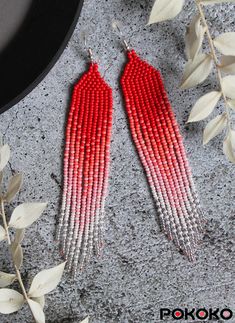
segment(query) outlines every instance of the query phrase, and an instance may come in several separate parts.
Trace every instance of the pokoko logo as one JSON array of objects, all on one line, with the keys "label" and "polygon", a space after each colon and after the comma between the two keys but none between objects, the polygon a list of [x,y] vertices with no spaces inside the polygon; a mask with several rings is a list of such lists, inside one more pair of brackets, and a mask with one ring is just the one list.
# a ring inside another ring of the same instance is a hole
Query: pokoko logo
[{"label": "pokoko logo", "polygon": [[171,318],[175,320],[186,320],[184,321],[191,320],[219,320],[221,319],[226,320],[230,320],[233,316],[233,311],[228,308],[221,309],[217,308],[216,309],[208,308],[210,309],[202,308],[198,309],[194,308],[191,309],[185,308],[184,309],[178,308],[172,310],[168,308],[161,308],[160,311],[160,319],[162,320]]}]

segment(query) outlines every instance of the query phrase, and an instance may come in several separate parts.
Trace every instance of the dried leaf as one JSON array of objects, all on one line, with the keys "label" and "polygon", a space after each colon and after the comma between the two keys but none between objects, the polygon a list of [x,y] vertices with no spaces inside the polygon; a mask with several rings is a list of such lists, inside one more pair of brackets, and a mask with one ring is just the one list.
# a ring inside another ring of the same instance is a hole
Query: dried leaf
[{"label": "dried leaf", "polygon": [[235,32],[228,32],[220,35],[214,39],[214,45],[217,49],[220,52],[224,55],[231,55],[231,56],[235,55]]},{"label": "dried leaf", "polygon": [[220,69],[225,73],[231,74],[235,74],[235,57],[233,56],[222,56],[221,59],[221,64]]},{"label": "dried leaf", "polygon": [[5,314],[9,314],[18,311],[23,306],[24,302],[24,298],[21,294],[14,290],[8,289],[2,288],[4,289],[0,289],[0,313]]},{"label": "dried leaf", "polygon": [[204,5],[210,5],[220,3],[235,3],[235,0],[204,0],[200,2]]},{"label": "dried leaf", "polygon": [[40,217],[40,216],[46,207],[47,203],[24,203],[18,206],[17,206],[13,212],[9,223],[9,227],[12,227],[17,229],[21,229],[25,228],[29,226]]},{"label": "dried leaf", "polygon": [[3,272],[0,271],[0,286],[1,288],[6,287],[13,283],[15,281],[16,277],[16,275],[15,274],[11,274]]},{"label": "dried leaf", "polygon": [[207,78],[210,73],[212,69],[212,59],[210,55],[206,54],[199,54],[193,59],[195,60],[189,60],[186,65],[181,86],[182,89],[187,89],[195,86],[201,83]]},{"label": "dried leaf", "polygon": [[205,32],[205,28],[201,24],[200,15],[196,15],[193,19],[189,27],[187,27],[185,38],[186,49],[186,53],[188,60],[192,58],[192,61],[199,52],[201,48]]},{"label": "dried leaf", "polygon": [[235,111],[235,100],[229,100],[228,101],[227,100],[229,107]]},{"label": "dried leaf", "polygon": [[14,175],[10,180],[7,192],[5,196],[5,199],[9,204],[15,196],[19,191],[22,185],[23,177],[21,173]]},{"label": "dried leaf", "polygon": [[6,232],[4,228],[0,225],[0,241],[2,241],[6,239]]},{"label": "dried leaf", "polygon": [[14,242],[12,242],[10,246],[12,254],[14,254],[18,246],[18,244]]},{"label": "dried leaf", "polygon": [[233,99],[235,99],[235,76],[233,76],[229,75],[225,77],[222,80],[222,87],[224,92],[226,96],[227,97]]},{"label": "dried leaf", "polygon": [[230,130],[224,141],[223,146],[223,150],[225,155],[227,156],[228,160],[232,162],[233,163],[235,163],[235,132],[234,130]]},{"label": "dried leaf", "polygon": [[5,167],[8,162],[10,158],[10,149],[9,145],[6,144],[0,147],[0,171],[2,171],[4,167]]},{"label": "dried leaf", "polygon": [[22,247],[18,244],[12,243],[11,246],[12,254],[15,266],[18,268],[16,269],[20,269],[21,266],[23,261],[23,252]]},{"label": "dried leaf", "polygon": [[0,172],[0,186],[2,184],[3,176],[3,172],[1,170]]},{"label": "dried leaf", "polygon": [[66,262],[63,263],[53,268],[45,270],[42,271],[35,276],[32,282],[29,292],[29,296],[32,297],[39,297],[44,295],[55,289],[56,287],[59,283],[63,274],[64,269],[65,265]]},{"label": "dried leaf", "polygon": [[189,117],[188,122],[194,122],[202,120],[209,116],[209,114],[213,111],[221,96],[221,92],[215,91],[213,91],[203,96],[197,101],[192,110]]},{"label": "dried leaf", "polygon": [[183,0],[167,0],[169,1],[163,0],[155,0],[155,2],[152,9],[148,23],[148,25],[158,22],[164,21],[170,19],[172,19],[180,13],[183,7],[185,1]]},{"label": "dried leaf", "polygon": [[44,296],[36,297],[32,297],[31,299],[41,305],[42,309],[44,308],[45,304],[45,296],[43,295]]},{"label": "dried leaf", "polygon": [[24,237],[25,229],[16,229],[14,241],[15,244],[20,244],[22,241]]},{"label": "dried leaf", "polygon": [[79,323],[89,323],[89,317],[86,318]]},{"label": "dried leaf", "polygon": [[209,141],[220,133],[221,133],[224,128],[226,127],[227,119],[226,115],[224,114],[220,115],[219,115],[210,121],[207,125],[204,131],[203,136],[203,143],[204,145],[208,143]]},{"label": "dried leaf", "polygon": [[37,323],[45,323],[45,315],[41,306],[41,305],[31,299],[28,299],[28,303],[33,314],[34,318],[36,322]]}]

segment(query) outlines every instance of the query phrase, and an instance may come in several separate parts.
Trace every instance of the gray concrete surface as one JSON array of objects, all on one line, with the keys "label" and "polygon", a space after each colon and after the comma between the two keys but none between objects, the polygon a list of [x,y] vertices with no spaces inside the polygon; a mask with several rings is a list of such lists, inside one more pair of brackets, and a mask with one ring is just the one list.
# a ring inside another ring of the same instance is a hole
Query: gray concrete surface
[{"label": "gray concrete surface", "polygon": [[[11,170],[23,171],[25,175],[23,189],[15,202],[32,201],[49,201],[49,206],[43,217],[28,230],[23,244],[25,257],[24,261],[23,274],[26,280],[42,269],[50,267],[60,262],[58,247],[54,240],[55,223],[57,218],[60,198],[61,164],[65,118],[69,101],[69,88],[86,68],[85,54],[79,40],[79,30],[91,26],[95,27],[95,33],[91,39],[94,51],[99,59],[101,71],[114,90],[114,119],[112,143],[112,162],[109,195],[106,205],[106,214],[105,248],[102,258],[93,260],[89,267],[73,282],[66,274],[57,289],[47,296],[45,311],[47,323],[59,323],[78,322],[89,314],[91,323],[160,323],[159,312],[160,307],[234,307],[234,229],[235,167],[226,161],[221,149],[222,136],[219,136],[206,147],[202,147],[201,135],[204,123],[184,125],[191,107],[200,95],[215,85],[214,76],[196,89],[181,92],[178,87],[185,61],[184,52],[184,28],[195,8],[192,1],[187,1],[184,12],[176,20],[149,27],[144,27],[153,1],[141,0],[86,0],[75,32],[62,56],[46,78],[34,91],[14,107],[0,116],[0,131],[12,149]],[[198,189],[208,222],[207,231],[202,245],[198,253],[198,261],[193,264],[188,263],[163,236],[156,221],[156,212],[143,171],[133,146],[129,133],[118,81],[125,59],[120,43],[110,27],[112,18],[123,20],[125,27],[125,32],[133,47],[147,60],[161,69],[169,96],[180,125]],[[223,4],[208,8],[208,17],[215,33],[234,29],[234,5]],[[17,313],[9,316],[0,315],[0,323],[33,322],[27,307],[26,307]],[[0,248],[1,269],[7,270],[10,266],[5,247]]]}]

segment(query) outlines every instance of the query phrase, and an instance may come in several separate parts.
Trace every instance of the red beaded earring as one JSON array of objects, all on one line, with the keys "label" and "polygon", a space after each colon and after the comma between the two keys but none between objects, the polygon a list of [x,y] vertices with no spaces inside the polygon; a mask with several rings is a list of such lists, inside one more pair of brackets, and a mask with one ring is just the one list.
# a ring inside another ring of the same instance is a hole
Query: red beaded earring
[{"label": "red beaded earring", "polygon": [[67,269],[76,273],[79,263],[82,268],[85,261],[87,261],[93,252],[99,253],[102,245],[102,230],[104,214],[104,204],[107,191],[109,163],[110,159],[110,145],[112,121],[112,108],[113,102],[111,89],[102,78],[98,70],[98,64],[93,61],[91,49],[89,48],[91,62],[89,68],[74,87],[66,128],[66,138],[64,156],[64,178],[62,202],[61,214],[57,234],[58,239],[60,239],[63,253],[67,261]]},{"label": "red beaded earring", "polygon": [[129,48],[126,41],[123,42],[126,48],[128,61],[121,79],[121,85],[123,92],[131,133],[141,161],[146,173],[147,177],[156,205],[159,215],[161,226],[168,239],[173,241],[179,250],[183,252],[191,262],[195,259],[195,252],[198,244],[202,237],[203,227],[202,213],[192,177],[191,171],[186,156],[181,135],[173,112],[167,97],[163,82],[159,71],[140,58],[135,51]]}]

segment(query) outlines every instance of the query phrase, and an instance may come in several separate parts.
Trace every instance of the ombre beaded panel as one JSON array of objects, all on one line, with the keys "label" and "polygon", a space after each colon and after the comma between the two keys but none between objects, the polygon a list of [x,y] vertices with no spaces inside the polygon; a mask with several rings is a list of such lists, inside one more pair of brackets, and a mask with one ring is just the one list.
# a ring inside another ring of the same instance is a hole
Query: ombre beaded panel
[{"label": "ombre beaded panel", "polygon": [[73,92],[67,124],[64,158],[64,178],[63,193],[60,222],[58,229],[58,237],[61,239],[62,251],[68,261],[67,265],[68,269],[76,273],[79,263],[82,268],[84,263],[88,261],[90,256],[94,253],[99,253],[102,245],[102,230],[104,214],[104,204],[107,193],[109,164],[110,160],[110,146],[112,122],[112,91],[102,78],[98,70],[98,65],[95,63],[91,63],[89,70],[85,73],[75,86]]},{"label": "ombre beaded panel", "polygon": [[128,117],[133,140],[146,173],[148,181],[152,191],[159,215],[162,229],[167,236],[190,260],[194,260],[195,252],[203,230],[201,216],[200,204],[197,195],[179,129],[171,107],[166,94],[160,73],[153,67],[139,58],[135,51],[132,50],[127,53],[129,60],[125,68],[121,81],[126,107]]}]

